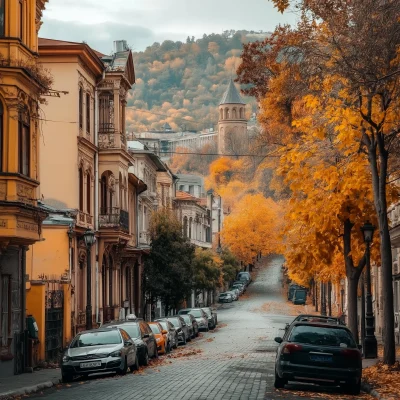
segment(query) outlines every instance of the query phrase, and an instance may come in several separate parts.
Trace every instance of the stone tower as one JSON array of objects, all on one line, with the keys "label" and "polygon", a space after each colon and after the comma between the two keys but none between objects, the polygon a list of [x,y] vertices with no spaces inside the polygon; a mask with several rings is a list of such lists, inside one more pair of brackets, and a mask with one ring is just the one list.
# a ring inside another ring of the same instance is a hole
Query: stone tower
[{"label": "stone tower", "polygon": [[235,148],[240,148],[240,142],[247,139],[247,124],[245,108],[245,104],[236,88],[232,79],[231,78],[227,89],[223,96],[219,105],[218,141],[218,153],[221,154],[231,153],[235,151]]}]

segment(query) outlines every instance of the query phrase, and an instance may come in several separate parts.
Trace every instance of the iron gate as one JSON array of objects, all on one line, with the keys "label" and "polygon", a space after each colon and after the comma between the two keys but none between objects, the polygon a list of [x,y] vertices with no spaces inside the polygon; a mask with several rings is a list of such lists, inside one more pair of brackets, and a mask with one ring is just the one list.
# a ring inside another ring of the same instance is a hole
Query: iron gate
[{"label": "iron gate", "polygon": [[53,361],[57,362],[62,351],[63,347],[63,290],[54,290],[52,291],[47,291],[46,296],[46,312],[45,335],[45,351],[46,361]]}]

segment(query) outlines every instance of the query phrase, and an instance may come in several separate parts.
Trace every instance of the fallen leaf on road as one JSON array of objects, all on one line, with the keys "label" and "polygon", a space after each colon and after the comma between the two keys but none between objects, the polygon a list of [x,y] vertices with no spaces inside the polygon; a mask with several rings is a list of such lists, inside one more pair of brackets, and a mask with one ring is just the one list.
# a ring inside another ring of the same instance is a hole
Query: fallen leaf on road
[{"label": "fallen leaf on road", "polygon": [[400,399],[400,364],[398,360],[393,366],[389,366],[384,364],[380,362],[374,366],[363,369],[363,378],[381,394],[384,398],[389,400],[389,395],[395,399]]}]

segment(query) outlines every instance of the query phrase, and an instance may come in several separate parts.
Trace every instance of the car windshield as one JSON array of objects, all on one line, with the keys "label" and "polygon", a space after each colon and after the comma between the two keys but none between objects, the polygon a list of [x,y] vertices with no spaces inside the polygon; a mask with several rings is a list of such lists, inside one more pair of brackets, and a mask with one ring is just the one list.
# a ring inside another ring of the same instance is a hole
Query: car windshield
[{"label": "car windshield", "polygon": [[347,330],[338,328],[323,327],[317,326],[312,326],[300,325],[294,327],[290,335],[289,340],[291,342],[321,346],[344,347],[356,348],[356,344],[354,340]]},{"label": "car windshield", "polygon": [[173,327],[179,328],[180,326],[180,320],[177,318],[168,318],[168,320],[175,326]]},{"label": "car windshield", "polygon": [[196,318],[202,317],[202,314],[200,310],[190,310],[190,314],[194,316]]},{"label": "car windshield", "polygon": [[168,325],[166,321],[158,321],[164,330],[168,330]]},{"label": "car windshield", "polygon": [[177,313],[180,315],[184,315],[189,313],[192,311],[189,309],[185,309],[187,310],[181,310]]},{"label": "car windshield", "polygon": [[188,314],[184,314],[183,316],[182,314],[182,318],[186,321],[184,322],[191,323],[191,320],[189,315]]},{"label": "car windshield", "polygon": [[161,333],[159,327],[155,324],[149,324],[149,325],[151,329],[154,334],[159,334]]},{"label": "car windshield", "polygon": [[75,348],[80,347],[84,347],[106,345],[114,345],[122,343],[121,337],[119,331],[115,330],[106,331],[90,332],[80,334],[74,341],[71,347]]},{"label": "car windshield", "polygon": [[125,324],[121,326],[129,335],[132,338],[141,338],[140,330],[138,325],[134,324]]}]

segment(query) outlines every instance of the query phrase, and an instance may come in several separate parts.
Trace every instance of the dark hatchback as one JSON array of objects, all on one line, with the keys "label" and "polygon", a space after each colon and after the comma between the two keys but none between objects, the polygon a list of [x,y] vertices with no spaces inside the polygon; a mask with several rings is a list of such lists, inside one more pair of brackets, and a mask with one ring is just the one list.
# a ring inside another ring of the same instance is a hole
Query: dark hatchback
[{"label": "dark hatchback", "polygon": [[134,321],[118,321],[111,323],[103,325],[102,328],[106,328],[119,327],[124,329],[130,336],[133,340],[136,346],[137,350],[137,354],[139,361],[140,365],[147,366],[149,362],[149,358],[157,358],[158,356],[157,344],[154,335],[149,326],[145,321],[138,319]]},{"label": "dark hatchback", "polygon": [[322,385],[339,385],[350,394],[359,394],[360,390],[362,370],[362,361],[360,348],[356,343],[349,329],[341,325],[317,323],[296,322],[292,324],[283,338],[274,338],[279,343],[275,365],[275,388],[283,388],[288,381],[294,381],[314,383]]}]

